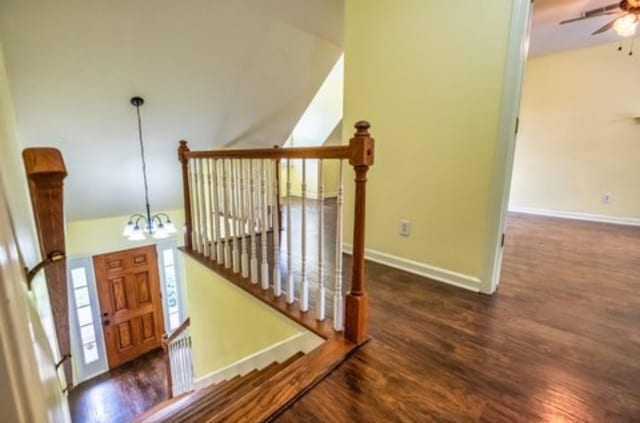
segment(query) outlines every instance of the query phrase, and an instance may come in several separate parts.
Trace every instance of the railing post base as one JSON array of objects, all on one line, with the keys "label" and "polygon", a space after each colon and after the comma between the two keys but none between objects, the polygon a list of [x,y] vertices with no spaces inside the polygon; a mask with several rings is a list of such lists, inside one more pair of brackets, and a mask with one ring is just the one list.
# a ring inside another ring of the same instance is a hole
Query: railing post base
[{"label": "railing post base", "polygon": [[368,294],[365,292],[358,295],[348,293],[346,297],[345,308],[345,338],[350,341],[356,344],[359,344],[365,341],[367,337],[368,315]]}]

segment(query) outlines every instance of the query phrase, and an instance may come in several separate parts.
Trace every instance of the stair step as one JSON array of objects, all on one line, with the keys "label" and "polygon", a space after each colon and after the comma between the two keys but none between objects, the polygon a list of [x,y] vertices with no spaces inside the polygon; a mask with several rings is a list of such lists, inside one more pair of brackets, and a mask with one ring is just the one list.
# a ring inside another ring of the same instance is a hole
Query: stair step
[{"label": "stair step", "polygon": [[227,398],[228,398],[238,389],[247,383],[251,383],[254,379],[260,375],[260,370],[255,369],[244,375],[235,377],[231,379],[203,389],[197,396],[194,396],[192,405],[188,409],[184,409],[177,411],[172,419],[172,422],[178,422],[189,421],[194,416],[209,408],[216,407]]},{"label": "stair step", "polygon": [[202,421],[205,417],[223,409],[228,405],[236,402],[249,392],[260,386],[306,354],[298,352],[282,362],[274,362],[259,370],[255,369],[244,375],[239,375],[227,380],[191,393],[183,394],[155,406],[137,418],[135,422],[189,422]]}]

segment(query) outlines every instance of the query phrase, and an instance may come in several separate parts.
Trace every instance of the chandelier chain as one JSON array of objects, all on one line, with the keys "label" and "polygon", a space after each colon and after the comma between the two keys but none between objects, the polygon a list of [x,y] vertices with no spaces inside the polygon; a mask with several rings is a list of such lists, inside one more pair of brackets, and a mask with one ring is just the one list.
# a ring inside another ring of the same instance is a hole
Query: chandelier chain
[{"label": "chandelier chain", "polygon": [[[136,105],[137,118],[138,124],[138,131],[141,157],[143,174],[144,185],[145,195],[145,204],[147,208],[147,214],[149,214],[149,192],[147,176],[146,167],[146,163],[144,151],[144,147],[142,131],[142,125],[140,111],[140,106]],[[146,222],[150,225],[152,222]]]}]

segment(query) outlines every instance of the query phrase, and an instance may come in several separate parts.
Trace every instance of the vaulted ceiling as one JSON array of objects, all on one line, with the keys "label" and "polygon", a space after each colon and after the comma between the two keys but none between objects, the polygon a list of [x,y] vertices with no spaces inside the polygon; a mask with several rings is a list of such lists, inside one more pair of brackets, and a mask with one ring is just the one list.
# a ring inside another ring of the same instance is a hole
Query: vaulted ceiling
[{"label": "vaulted ceiling", "polygon": [[563,25],[558,25],[561,21],[579,16],[582,12],[616,3],[616,0],[535,0],[530,43],[530,56],[536,56],[548,54],[600,44],[613,42],[619,39],[613,30],[597,35],[590,34],[610,21],[615,16],[603,16]]},{"label": "vaulted ceiling", "polygon": [[46,145],[58,147],[64,155],[69,173],[66,183],[68,217],[72,220],[133,213],[142,210],[144,205],[135,113],[128,100],[132,95],[140,95],[147,101],[141,109],[150,182],[152,208],[156,210],[181,207],[181,184],[176,150],[179,139],[187,139],[194,150],[226,147],[267,146],[283,143],[342,51],[343,0],[115,0],[107,1],[3,0],[0,4],[0,39],[3,45],[20,139],[25,146]]}]

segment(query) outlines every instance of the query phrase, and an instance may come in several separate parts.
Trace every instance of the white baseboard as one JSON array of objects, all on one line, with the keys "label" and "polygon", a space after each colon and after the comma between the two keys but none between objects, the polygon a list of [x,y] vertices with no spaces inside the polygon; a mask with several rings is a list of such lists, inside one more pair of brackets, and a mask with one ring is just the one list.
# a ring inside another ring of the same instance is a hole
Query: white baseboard
[{"label": "white baseboard", "polygon": [[578,212],[564,211],[545,209],[531,208],[512,206],[514,207],[509,207],[509,212],[513,212],[561,218],[568,219],[588,221],[621,225],[640,226],[640,218],[624,217],[601,215]]},{"label": "white baseboard", "polygon": [[[365,249],[365,258],[372,261],[379,263],[411,273],[461,288],[476,292],[480,291],[481,282],[478,278],[422,263],[389,254],[375,250],[369,249]],[[343,251],[348,254],[352,254],[352,245],[349,243],[343,243]]]},{"label": "white baseboard", "polygon": [[262,369],[275,361],[280,362],[284,361],[296,353],[300,351],[307,353],[319,346],[323,341],[321,338],[310,332],[307,331],[297,334],[273,345],[248,356],[229,365],[206,375],[194,379],[194,388],[199,389],[234,377],[238,375],[244,375],[255,369]]}]

